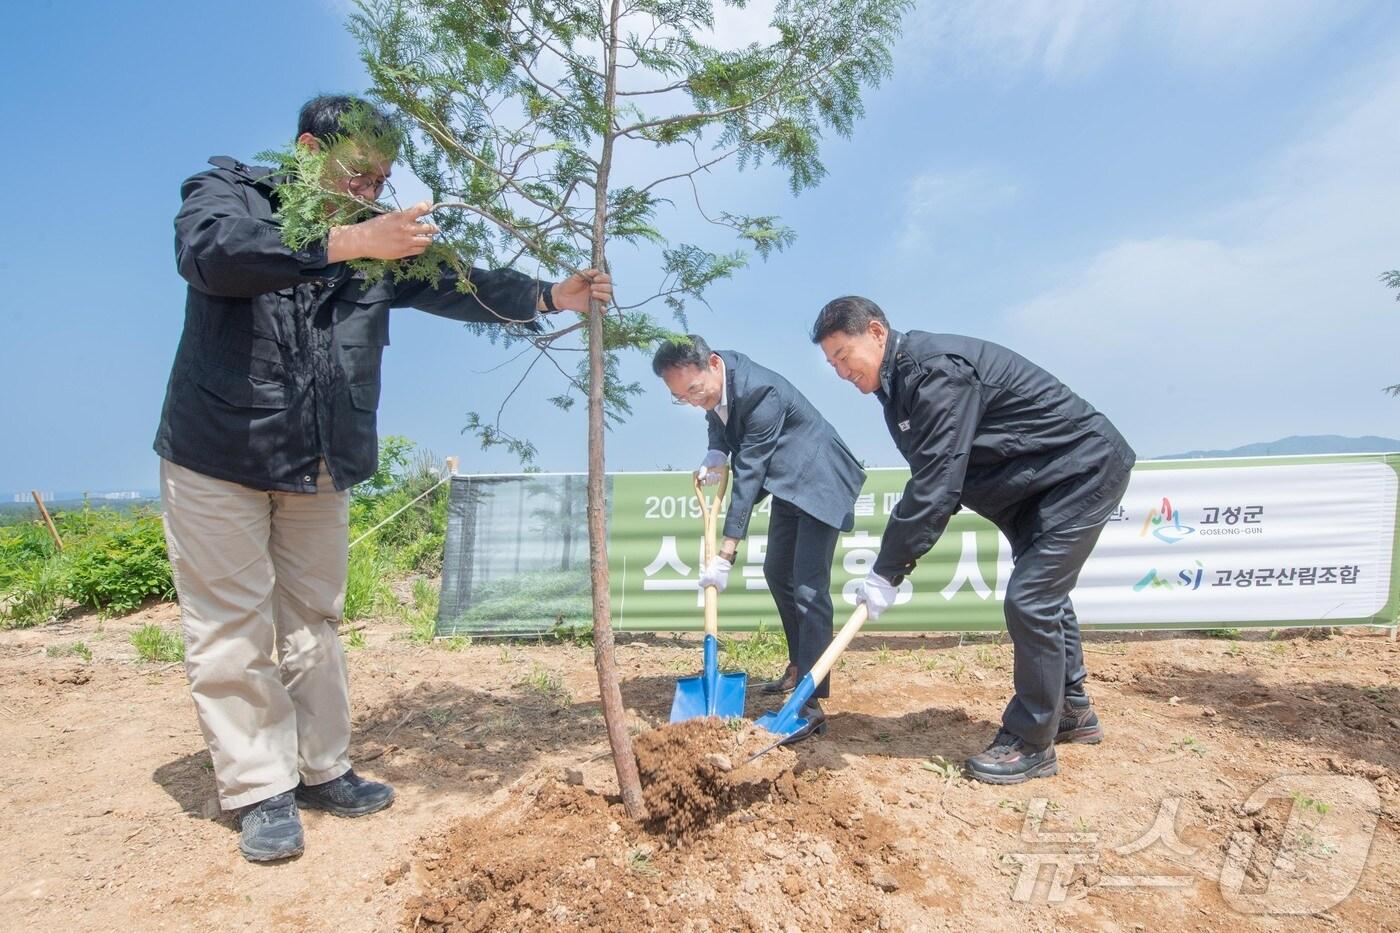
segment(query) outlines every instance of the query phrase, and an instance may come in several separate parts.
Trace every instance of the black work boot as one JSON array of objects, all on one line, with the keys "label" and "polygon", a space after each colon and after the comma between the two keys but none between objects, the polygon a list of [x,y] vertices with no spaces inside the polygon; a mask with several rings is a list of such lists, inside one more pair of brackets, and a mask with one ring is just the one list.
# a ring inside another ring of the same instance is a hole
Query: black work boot
[{"label": "black work boot", "polygon": [[1077,695],[1066,696],[1062,705],[1058,730],[1054,741],[1058,743],[1063,742],[1086,744],[1096,744],[1102,741],[1104,734],[1103,728],[1092,706],[1092,702],[1087,696]]},{"label": "black work boot", "polygon": [[985,751],[967,759],[965,766],[971,777],[987,783],[1003,785],[1021,783],[1034,778],[1051,776],[1059,772],[1054,745],[1038,746],[1031,745],[1003,728]]},{"label": "black work boot", "polygon": [[796,686],[799,679],[797,665],[789,664],[781,678],[763,684],[760,689],[764,694],[779,694],[791,692]]},{"label": "black work boot", "polygon": [[343,775],[328,782],[314,785],[300,784],[296,789],[296,799],[307,808],[324,810],[338,816],[355,817],[366,815],[388,807],[394,800],[395,794],[392,788],[385,784],[365,780],[350,770]]},{"label": "black work boot", "polygon": [[298,856],[304,851],[304,835],[294,795],[289,791],[272,797],[243,809],[239,817],[240,833],[239,849],[246,859],[255,862],[273,861]]}]

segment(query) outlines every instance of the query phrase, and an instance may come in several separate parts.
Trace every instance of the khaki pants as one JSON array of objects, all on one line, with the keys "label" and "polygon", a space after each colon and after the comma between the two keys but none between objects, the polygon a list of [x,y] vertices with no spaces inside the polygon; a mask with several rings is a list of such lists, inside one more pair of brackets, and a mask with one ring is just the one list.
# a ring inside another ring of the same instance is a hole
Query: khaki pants
[{"label": "khaki pants", "polygon": [[322,464],[316,494],[267,492],[220,480],[162,460],[160,470],[165,533],[180,605],[186,652],[186,669],[201,728],[212,756],[221,807],[232,810],[293,789],[301,779],[312,785],[337,778],[349,769],[350,720],[346,660],[336,631],[343,611],[348,555],[348,492],[338,492]]}]

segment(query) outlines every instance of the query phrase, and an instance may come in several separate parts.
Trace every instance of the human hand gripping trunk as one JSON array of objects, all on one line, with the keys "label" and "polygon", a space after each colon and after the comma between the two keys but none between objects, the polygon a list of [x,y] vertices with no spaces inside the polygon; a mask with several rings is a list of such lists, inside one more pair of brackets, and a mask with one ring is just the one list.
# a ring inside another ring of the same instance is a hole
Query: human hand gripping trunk
[{"label": "human hand gripping trunk", "polygon": [[984,409],[980,380],[970,364],[956,357],[946,357],[933,361],[910,388],[915,400],[905,419],[909,427],[902,443],[896,438],[897,445],[903,450],[912,470],[904,494],[888,520],[873,570],[882,578],[897,584],[938,540],[960,502],[969,456]]}]

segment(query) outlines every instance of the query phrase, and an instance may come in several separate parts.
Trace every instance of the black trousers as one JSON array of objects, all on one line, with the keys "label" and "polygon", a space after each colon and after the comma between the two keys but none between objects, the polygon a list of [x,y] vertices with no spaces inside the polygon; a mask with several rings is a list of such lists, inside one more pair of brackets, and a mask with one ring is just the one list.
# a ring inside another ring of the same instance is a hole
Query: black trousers
[{"label": "black trousers", "polygon": [[[764,567],[764,575],[775,601],[786,637],[790,663],[796,665],[800,676],[807,674],[833,639],[833,605],[831,597],[831,566],[840,530],[821,522],[787,501],[773,497]],[[829,677],[818,684],[814,696],[820,698],[829,697]]]},{"label": "black trousers", "polygon": [[1106,505],[1088,517],[1093,523],[1048,531],[1031,538],[1003,528],[1012,546],[1014,565],[1005,595],[1004,614],[1014,653],[1013,675],[1015,694],[1003,712],[1002,727],[1033,745],[1051,744],[1058,729],[1060,711],[1065,695],[1083,695],[1086,675],[1079,623],[1069,596],[1105,525],[1108,513],[1118,504],[1127,485],[1126,473],[1105,499]]}]

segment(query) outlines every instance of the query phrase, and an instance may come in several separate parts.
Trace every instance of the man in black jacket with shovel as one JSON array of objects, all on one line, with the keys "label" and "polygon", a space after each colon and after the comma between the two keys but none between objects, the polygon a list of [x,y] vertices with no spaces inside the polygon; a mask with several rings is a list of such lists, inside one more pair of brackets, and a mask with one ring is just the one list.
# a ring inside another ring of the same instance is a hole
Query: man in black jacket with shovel
[{"label": "man in black jacket with shovel", "polygon": [[883,311],[871,300],[851,296],[833,300],[820,311],[811,334],[839,376],[882,402],[888,430],[913,471],[903,496],[889,519],[875,564],[857,595],[874,619],[894,602],[896,587],[940,537],[952,515],[964,504],[996,524],[1012,545],[1015,564],[1005,595],[1004,612],[1014,651],[1014,695],[1004,711],[1001,729],[987,750],[967,760],[969,774],[988,783],[1009,784],[1058,773],[1055,741],[1098,742],[1104,734],[1084,689],[1085,672],[1078,623],[1069,595],[1104,525],[1126,489],[1135,454],[1110,421],[1046,371],[1004,347],[974,338],[892,329]]},{"label": "man in black jacket with shovel", "polygon": [[[718,555],[701,573],[700,585],[724,590],[741,541],[747,536],[752,513],[765,496],[772,496],[763,575],[776,603],[787,641],[790,662],[782,678],[762,688],[769,693],[790,692],[815,663],[833,637],[833,607],[830,590],[832,560],[839,533],[854,526],[854,505],[866,475],[835,430],[794,386],[781,376],[734,351],[713,351],[698,334],[663,344],[654,356],[653,371],[665,381],[676,404],[698,406],[707,412],[709,448],[701,467],[702,481],[714,468],[731,463],[731,494]],[[802,714],[811,725],[807,734],[824,731],[825,715],[818,700],[829,696],[829,679],[822,680]]]}]

